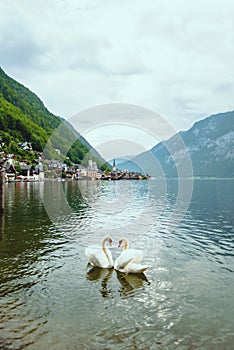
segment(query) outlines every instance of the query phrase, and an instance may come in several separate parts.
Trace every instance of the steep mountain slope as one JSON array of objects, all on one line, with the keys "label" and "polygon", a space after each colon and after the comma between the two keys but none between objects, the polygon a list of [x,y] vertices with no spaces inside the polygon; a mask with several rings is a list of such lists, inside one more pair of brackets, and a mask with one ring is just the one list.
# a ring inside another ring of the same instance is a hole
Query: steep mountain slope
[{"label": "steep mountain slope", "polygon": [[[145,171],[150,173],[154,176],[164,176],[171,177],[178,176],[177,168],[183,162],[187,152],[188,152],[191,158],[194,176],[234,177],[234,111],[232,111],[211,116],[207,118],[195,123],[192,128],[187,131],[179,132],[166,141],[158,144],[149,151],[145,152],[134,158],[133,161]],[[124,163],[121,167],[127,167],[131,164]]]},{"label": "steep mountain slope", "polygon": [[230,112],[214,115],[199,122],[195,123],[193,127],[187,132],[181,133],[181,136],[188,148],[193,165],[195,175],[208,176],[214,176],[223,177],[234,176],[234,111]]},{"label": "steep mountain slope", "polygon": [[14,106],[19,108],[23,114],[29,118],[33,122],[37,125],[41,127],[45,132],[49,133],[54,129],[60,124],[59,118],[55,116],[47,110],[42,101],[32,92],[27,88],[10,77],[0,68],[0,92],[5,100]]},{"label": "steep mountain slope", "polygon": [[[0,137],[3,141],[5,145],[5,151],[17,153],[18,149],[17,143],[25,141],[31,142],[34,150],[42,152],[50,136],[53,135],[48,144],[47,151],[47,157],[53,158],[58,156],[54,149],[61,150],[61,158],[68,156],[72,162],[81,163],[87,154],[97,162],[99,166],[105,162],[98,153],[94,151],[89,143],[75,131],[69,123],[49,112],[40,99],[31,91],[10,77],[0,68]],[[64,127],[57,129],[63,123],[64,121]]]}]

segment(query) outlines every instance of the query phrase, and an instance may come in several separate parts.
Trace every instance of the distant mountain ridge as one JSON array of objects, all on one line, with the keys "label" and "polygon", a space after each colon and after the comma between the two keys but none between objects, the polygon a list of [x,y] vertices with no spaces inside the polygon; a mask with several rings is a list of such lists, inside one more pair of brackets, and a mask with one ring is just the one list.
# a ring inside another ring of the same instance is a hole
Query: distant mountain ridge
[{"label": "distant mountain ridge", "polygon": [[[213,115],[195,123],[189,130],[179,132],[166,141],[162,142],[153,147],[150,151],[142,153],[129,162],[121,164],[121,168],[126,168],[130,166],[132,162],[136,163],[140,168],[154,176],[178,177],[176,165],[180,164],[183,160],[185,155],[185,150],[188,152],[191,158],[193,170],[193,175],[199,177],[234,177],[234,111],[229,112]],[[181,147],[181,139],[183,140],[185,147]],[[172,156],[169,150],[174,150]]]}]

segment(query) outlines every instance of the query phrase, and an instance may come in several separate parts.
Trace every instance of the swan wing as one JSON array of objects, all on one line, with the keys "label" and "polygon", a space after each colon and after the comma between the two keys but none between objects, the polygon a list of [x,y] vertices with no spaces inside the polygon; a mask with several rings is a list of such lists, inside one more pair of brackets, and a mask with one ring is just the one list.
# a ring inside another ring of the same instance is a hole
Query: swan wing
[{"label": "swan wing", "polygon": [[97,248],[89,247],[85,249],[85,254],[88,260],[92,266],[94,266],[104,268],[109,268],[113,267],[113,262],[112,258],[111,253],[108,249],[107,252],[108,255],[110,260],[110,262],[107,257],[104,253],[102,249],[103,248]]},{"label": "swan wing", "polygon": [[100,254],[98,248],[93,248],[89,247],[85,249],[85,254],[89,262],[92,266],[101,267],[100,265],[101,265],[100,261],[99,260],[99,256]]},{"label": "swan wing", "polygon": [[142,259],[144,254],[142,254],[144,253],[140,250],[131,249],[130,252],[131,250],[131,254],[133,257],[132,262],[137,264],[141,262]]},{"label": "swan wing", "polygon": [[119,256],[115,261],[114,265],[114,269],[120,271],[125,268],[126,265],[130,262],[131,262],[132,259],[126,260],[125,260],[120,259],[123,257]]},{"label": "swan wing", "polygon": [[130,263],[125,266],[125,268],[120,272],[128,273],[126,274],[131,273],[143,273],[148,267],[148,266],[140,264],[130,262]]},{"label": "swan wing", "polygon": [[128,249],[130,250],[123,251],[120,255],[116,260],[114,266],[115,269],[121,271],[119,270],[126,268],[124,267],[130,263],[130,262],[138,264],[142,259],[143,257],[143,252],[139,250],[132,249]]}]

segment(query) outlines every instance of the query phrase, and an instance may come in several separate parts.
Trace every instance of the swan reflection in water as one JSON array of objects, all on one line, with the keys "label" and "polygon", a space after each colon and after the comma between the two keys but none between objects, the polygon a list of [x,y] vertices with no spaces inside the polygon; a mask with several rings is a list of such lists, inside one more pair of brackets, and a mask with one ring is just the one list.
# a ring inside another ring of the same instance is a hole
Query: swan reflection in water
[{"label": "swan reflection in water", "polygon": [[108,282],[110,279],[113,273],[113,269],[102,268],[98,267],[92,267],[87,273],[87,277],[86,275],[87,280],[92,281],[97,281],[101,280],[101,287],[100,292],[102,296],[102,297],[106,298],[107,297],[113,297],[113,292],[114,292],[110,287],[108,290]]},{"label": "swan reflection in water", "polygon": [[145,284],[150,285],[150,283],[147,278],[143,272],[138,274],[133,273],[125,274],[118,271],[116,271],[118,281],[120,282],[121,286],[119,290],[120,295],[123,299],[124,298],[130,297],[135,295],[135,291],[138,290],[142,289]]},{"label": "swan reflection in water", "polygon": [[[133,273],[125,274],[115,270],[115,273],[120,284],[121,285],[118,291],[121,297],[124,298],[134,296],[136,290],[139,290],[143,288],[145,284],[150,285],[150,283],[144,273],[134,274]],[[108,288],[108,283],[114,271],[114,269],[105,269],[97,267],[92,267],[87,273],[86,278],[90,281],[101,281],[101,287],[100,292],[103,298],[110,297],[114,298],[114,291],[112,288]]]}]

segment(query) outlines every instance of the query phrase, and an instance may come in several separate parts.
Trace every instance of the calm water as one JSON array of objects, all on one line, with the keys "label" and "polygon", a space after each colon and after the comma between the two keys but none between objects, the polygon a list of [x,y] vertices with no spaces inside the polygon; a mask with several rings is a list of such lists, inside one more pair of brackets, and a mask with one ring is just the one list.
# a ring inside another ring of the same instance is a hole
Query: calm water
[{"label": "calm water", "polygon": [[[61,183],[54,182],[36,183],[18,183],[6,185],[6,205],[5,214],[0,223],[0,349],[70,350],[97,349],[136,349],[232,349],[234,341],[234,212],[234,180],[196,180],[190,205],[178,227],[172,226],[176,216],[183,216],[183,202],[172,218],[178,189],[175,181],[171,180],[166,184],[157,180],[143,181],[96,182],[92,181]],[[112,270],[88,268],[84,252],[85,246],[100,242],[105,234],[110,234],[115,242],[111,251],[114,258],[118,256],[117,240],[123,236],[129,238],[130,246],[144,250],[143,262],[151,267],[142,275],[121,275]]]}]

